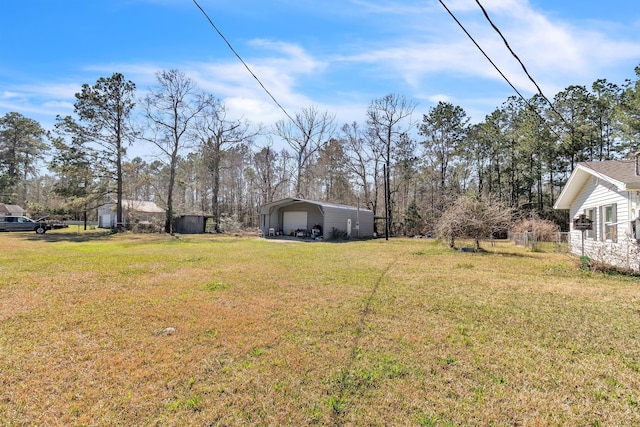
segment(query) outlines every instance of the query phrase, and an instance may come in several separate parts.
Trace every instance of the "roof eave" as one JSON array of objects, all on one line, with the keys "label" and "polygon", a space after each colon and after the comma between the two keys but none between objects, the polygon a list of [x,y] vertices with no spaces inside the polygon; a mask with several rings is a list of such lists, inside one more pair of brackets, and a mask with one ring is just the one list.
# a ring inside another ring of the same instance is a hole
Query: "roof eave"
[{"label": "roof eave", "polygon": [[569,178],[555,204],[554,205],[554,209],[561,210],[569,210],[573,201],[580,191],[590,176],[608,182],[613,185],[620,191],[631,191],[640,190],[640,183],[625,183],[617,180],[607,175],[601,173],[591,168],[578,164],[578,165]]}]

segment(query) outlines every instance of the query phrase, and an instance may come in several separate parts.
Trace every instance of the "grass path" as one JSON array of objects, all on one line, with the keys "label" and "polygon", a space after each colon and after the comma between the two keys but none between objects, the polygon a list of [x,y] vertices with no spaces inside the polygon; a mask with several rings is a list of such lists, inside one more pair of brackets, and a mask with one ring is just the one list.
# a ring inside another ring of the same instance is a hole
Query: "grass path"
[{"label": "grass path", "polygon": [[346,408],[348,408],[347,401],[349,393],[349,386],[348,373],[352,372],[357,360],[360,356],[361,347],[360,343],[367,328],[368,320],[370,316],[373,302],[379,292],[380,288],[384,282],[385,277],[397,262],[401,255],[399,255],[389,263],[375,280],[361,312],[361,316],[355,330],[353,342],[349,356],[341,371],[343,375],[336,384],[337,390],[331,390],[329,393],[330,397],[328,401],[332,409],[333,421],[333,425],[340,425],[344,424]]}]

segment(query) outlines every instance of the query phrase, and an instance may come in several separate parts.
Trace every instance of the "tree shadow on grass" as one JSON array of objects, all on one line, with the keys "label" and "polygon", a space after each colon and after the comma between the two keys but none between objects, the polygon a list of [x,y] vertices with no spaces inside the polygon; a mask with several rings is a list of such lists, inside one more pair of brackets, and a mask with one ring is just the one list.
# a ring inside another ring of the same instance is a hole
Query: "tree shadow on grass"
[{"label": "tree shadow on grass", "polygon": [[27,236],[25,240],[50,243],[63,242],[77,242],[79,243],[92,241],[109,239],[115,234],[108,232],[101,231],[99,232],[69,233],[47,233],[43,235],[38,235],[34,233]]},{"label": "tree shadow on grass", "polygon": [[509,258],[535,258],[535,255],[531,252],[499,252],[489,249],[479,248],[477,251],[470,247],[456,247],[451,249],[452,252],[456,252],[474,255],[479,256],[497,256]]}]

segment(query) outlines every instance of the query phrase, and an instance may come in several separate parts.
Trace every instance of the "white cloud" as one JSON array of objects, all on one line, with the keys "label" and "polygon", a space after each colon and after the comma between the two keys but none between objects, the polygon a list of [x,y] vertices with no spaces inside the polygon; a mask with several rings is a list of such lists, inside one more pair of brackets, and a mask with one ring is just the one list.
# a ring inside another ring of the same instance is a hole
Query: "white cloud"
[{"label": "white cloud", "polygon": [[[619,40],[594,28],[585,28],[549,18],[526,1],[516,0],[485,0],[483,4],[493,22],[498,26],[514,52],[526,66],[529,73],[550,97],[570,84],[580,84],[584,81],[591,82],[598,78],[606,78],[609,70],[618,68],[621,62],[630,61],[640,56],[640,42]],[[352,66],[372,66],[379,73],[390,79],[395,75],[400,78],[417,92],[428,92],[425,88],[441,78],[454,74],[464,78],[458,83],[463,85],[464,80],[475,81],[477,85],[484,81],[495,81],[508,87],[505,81],[469,38],[447,13],[442,8],[440,15],[434,11],[431,16],[405,16],[408,27],[419,28],[411,22],[420,21],[425,29],[412,33],[410,37],[379,42],[377,46],[368,45],[361,51],[336,57],[337,61],[351,62]],[[503,41],[484,16],[474,0],[459,0],[445,2],[483,50],[515,86],[526,96],[538,92],[518,62],[509,52]],[[450,87],[453,93],[460,88]]]},{"label": "white cloud", "polygon": [[23,95],[17,92],[5,91],[0,94],[0,99],[6,99],[19,98]]},{"label": "white cloud", "polygon": [[[358,16],[359,31],[364,28],[371,32],[356,40],[347,38],[339,45],[325,46],[320,38],[314,47],[298,40],[290,41],[256,38],[242,46],[243,58],[267,89],[291,114],[312,104],[336,114],[338,122],[363,121],[371,93],[374,97],[404,90],[407,96],[433,103],[440,101],[454,102],[480,117],[483,104],[489,111],[505,100],[490,93],[473,93],[470,89],[492,85],[512,91],[437,1],[391,0],[381,1],[351,0],[343,3],[331,1],[316,12],[324,17],[341,15]],[[609,72],[625,62],[636,61],[640,56],[640,42],[602,31],[604,25],[588,27],[568,23],[552,17],[525,0],[483,0],[483,5],[547,96],[551,97],[570,84],[590,83],[598,78],[609,78]],[[0,108],[49,115],[72,113],[75,94],[83,83],[93,84],[97,78],[119,71],[137,84],[139,96],[156,83],[156,73],[163,69],[178,68],[194,80],[200,88],[223,100],[231,114],[259,123],[271,124],[285,116],[245,67],[229,53],[224,59],[207,62],[108,63],[89,65],[78,71],[80,75],[58,83],[5,87],[0,96]],[[484,17],[474,0],[445,0],[445,4],[452,10],[494,62],[526,96],[535,92],[535,88]],[[316,2],[308,2],[299,7],[318,7]],[[628,76],[632,78],[633,68],[629,67]]]},{"label": "white cloud", "polygon": [[424,97],[424,99],[426,99],[430,102],[436,104],[440,102],[452,102],[452,99],[450,95],[442,94],[432,94],[434,95],[429,95]]}]

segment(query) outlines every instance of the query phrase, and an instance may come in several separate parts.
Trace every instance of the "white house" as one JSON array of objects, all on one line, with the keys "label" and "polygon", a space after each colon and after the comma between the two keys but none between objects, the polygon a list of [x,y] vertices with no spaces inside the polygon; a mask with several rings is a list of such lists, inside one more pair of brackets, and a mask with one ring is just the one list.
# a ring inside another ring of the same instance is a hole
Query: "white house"
[{"label": "white house", "polygon": [[8,204],[0,203],[0,215],[1,217],[8,216],[21,216],[25,215],[25,210],[19,206],[17,205]]},{"label": "white house", "polygon": [[[570,219],[570,246],[571,252],[579,255],[583,254],[594,260],[615,266],[640,271],[640,252],[639,248],[640,234],[640,167],[638,156],[635,160],[617,160],[597,162],[580,162],[571,175],[554,206],[555,209],[568,210]],[[591,229],[583,231],[577,229],[575,222],[582,215],[592,223]]]},{"label": "white house", "polygon": [[357,207],[321,201],[315,201],[296,198],[287,198],[263,205],[260,209],[260,229],[265,236],[276,235],[290,235],[302,237],[313,236],[320,236],[325,239],[332,239],[334,230],[349,237],[372,237],[374,228],[374,218],[372,210]]},{"label": "white house", "polygon": [[[164,219],[166,211],[158,206],[154,203],[149,201],[144,201],[128,200],[122,199],[123,213],[123,226],[125,227],[134,223],[147,222]],[[116,201],[111,200],[98,208],[98,227],[103,228],[115,228],[117,225]]]}]

